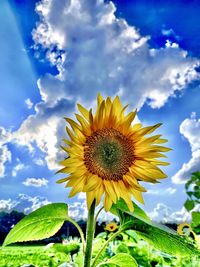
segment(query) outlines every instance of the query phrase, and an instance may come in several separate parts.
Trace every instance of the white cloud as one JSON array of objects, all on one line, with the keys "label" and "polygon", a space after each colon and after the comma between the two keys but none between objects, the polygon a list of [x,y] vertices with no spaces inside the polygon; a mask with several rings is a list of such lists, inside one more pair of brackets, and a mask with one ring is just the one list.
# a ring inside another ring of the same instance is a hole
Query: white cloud
[{"label": "white cloud", "polygon": [[29,99],[31,98],[27,98],[25,101],[25,105],[26,104],[28,109],[31,109],[33,106],[33,104],[31,100]]},{"label": "white cloud", "polygon": [[10,141],[11,137],[11,135],[9,131],[6,131],[6,129],[2,127],[0,127],[0,178],[5,176],[5,165],[6,163],[11,161],[12,156],[10,151],[7,146],[6,143]]},{"label": "white cloud", "polygon": [[12,176],[15,176],[13,177],[17,176],[17,173],[25,168],[25,165],[18,160],[18,164],[17,165],[13,167],[12,174]]},{"label": "white cloud", "polygon": [[36,158],[33,160],[36,165],[40,166],[44,166],[45,165],[45,161],[43,159],[39,158]]},{"label": "white cloud", "polygon": [[186,163],[184,163],[179,171],[172,177],[172,181],[177,184],[184,183],[190,178],[192,173],[198,171],[200,171],[200,140],[199,136],[200,130],[200,119],[197,119],[195,113],[192,113],[190,118],[185,119],[181,124],[180,127],[180,133],[187,139],[190,144],[192,155],[191,159]]},{"label": "white cloud", "polygon": [[14,206],[15,208],[16,202],[17,201],[12,201],[11,199],[3,200],[4,199],[0,200],[0,213],[1,211],[10,212],[13,208]]},{"label": "white cloud", "polygon": [[58,77],[47,75],[40,80],[40,92],[46,102],[55,103],[58,99],[70,97],[74,98],[74,92],[85,101],[93,100],[99,90],[113,95],[121,89],[123,93],[123,98],[132,99],[132,106],[142,106],[146,99],[150,98],[149,104],[153,107],[160,107],[164,105],[169,96],[174,96],[176,90],[182,90],[187,84],[198,76],[195,70],[195,66],[199,62],[195,59],[189,58],[186,52],[180,49],[177,44],[172,44],[168,41],[165,48],[157,49],[150,49],[147,43],[148,37],[142,37],[134,27],[128,25],[125,20],[116,18],[114,13],[116,9],[112,2],[106,3],[103,1],[79,1],[81,0],[63,1],[61,4],[56,1],[51,1],[45,0],[38,3],[36,9],[40,16],[41,20],[37,27],[33,32],[33,37],[35,41],[35,46],[47,49],[47,57],[53,64],[57,66],[60,72]]},{"label": "white cloud", "polygon": [[177,189],[175,188],[170,187],[166,189],[166,192],[170,194],[171,195],[175,193]]},{"label": "white cloud", "polygon": [[5,176],[5,165],[6,163],[11,161],[11,152],[9,151],[7,146],[5,145],[4,145],[0,147],[0,178]]},{"label": "white cloud", "polygon": [[50,203],[47,198],[39,196],[36,196],[32,197],[28,195],[24,194],[19,194],[16,199],[13,199],[13,200],[9,198],[10,199],[4,200],[5,199],[0,200],[0,211],[11,212],[12,210],[16,210],[21,211],[27,214],[39,208],[44,205],[46,205]]},{"label": "white cloud", "polygon": [[68,213],[70,217],[76,220],[85,219],[87,218],[87,210],[86,201],[83,201],[81,202],[78,201],[76,202],[71,203],[68,207]]},{"label": "white cloud", "polygon": [[177,189],[176,188],[168,187],[169,188],[159,190],[155,189],[148,189],[148,192],[147,190],[146,194],[157,195],[164,195],[169,194],[171,195],[175,193]]},{"label": "white cloud", "polygon": [[22,183],[26,186],[38,187],[47,186],[48,182],[48,180],[44,178],[28,178]]},{"label": "white cloud", "polygon": [[31,212],[43,206],[51,203],[51,201],[50,203],[46,197],[37,196],[33,197],[32,197],[25,194],[19,194],[19,198],[20,202],[19,206],[23,207],[23,210],[26,214]]},{"label": "white cloud", "polygon": [[164,223],[175,223],[179,224],[180,223],[187,222],[191,221],[191,217],[190,212],[189,214],[183,206],[180,211],[171,212],[173,210],[166,205],[162,203],[158,203],[157,205],[152,212],[149,212],[148,214],[153,221],[156,221]]},{"label": "white cloud", "polygon": [[40,16],[40,20],[37,24],[37,28],[33,30],[33,38],[35,42],[35,50],[38,56],[41,50],[46,52],[46,57],[58,70],[58,74],[54,76],[48,73],[39,79],[38,86],[43,101],[35,105],[35,114],[29,116],[13,134],[13,139],[17,144],[27,146],[30,152],[34,155],[34,149],[35,145],[44,153],[48,168],[52,170],[60,168],[57,163],[62,157],[59,147],[61,140],[66,136],[63,116],[72,116],[76,101],[83,102],[87,106],[93,106],[98,91],[105,96],[120,94],[123,102],[130,103],[131,108],[141,108],[145,101],[153,108],[162,107],[167,101],[169,97],[174,97],[177,91],[181,91],[193,81],[200,77],[194,68],[200,63],[197,59],[189,57],[186,52],[179,48],[177,44],[172,44],[168,41],[165,47],[158,49],[151,49],[146,41],[151,37],[141,36],[138,30],[133,26],[129,26],[125,20],[116,18],[115,13],[116,8],[112,2],[77,0],[66,1],[44,0],[37,4],[36,9]]},{"label": "white cloud", "polygon": [[[88,215],[88,211],[86,203],[86,199],[85,199],[83,194],[79,194],[80,196],[80,198],[77,198],[83,201],[78,201],[71,203],[68,207],[68,213],[70,217],[76,220],[84,219],[86,220]],[[116,219],[118,218],[114,215],[108,212],[105,212],[103,209],[98,216],[98,221],[100,222],[107,221],[105,222],[111,221],[115,218]],[[102,205],[102,203],[101,203],[96,210],[97,211],[99,210]],[[83,200],[84,198],[84,202]]]}]

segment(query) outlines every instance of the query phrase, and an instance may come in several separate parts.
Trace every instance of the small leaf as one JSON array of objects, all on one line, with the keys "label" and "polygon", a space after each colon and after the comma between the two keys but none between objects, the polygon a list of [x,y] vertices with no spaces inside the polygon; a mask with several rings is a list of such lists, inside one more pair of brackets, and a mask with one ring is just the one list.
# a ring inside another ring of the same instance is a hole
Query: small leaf
[{"label": "small leaf", "polygon": [[121,253],[129,253],[129,250],[127,245],[123,242],[121,242],[116,249],[116,254]]},{"label": "small leaf", "polygon": [[194,208],[195,204],[193,200],[189,200],[189,199],[185,202],[184,206],[187,210],[188,211],[192,210]]},{"label": "small leaf", "polygon": [[31,213],[25,217],[18,223],[15,226],[9,233],[4,241],[3,246],[9,245],[9,244],[17,242],[22,242],[26,241],[39,240],[53,236],[62,226],[65,220],[69,218],[67,215],[68,209],[67,205],[63,203],[52,203],[54,204],[49,204],[42,207]]},{"label": "small leaf", "polygon": [[190,242],[183,237],[178,235],[175,231],[171,229],[161,225],[154,223],[139,216],[133,212],[128,212],[127,209],[123,210],[121,204],[119,206],[117,201],[117,203],[112,205],[112,209],[111,210],[114,214],[118,213],[120,218],[122,218],[121,223],[121,229],[126,230],[131,229],[136,231],[139,236],[155,246],[155,247],[164,252],[177,256],[194,256],[199,255],[199,250]]},{"label": "small leaf", "polygon": [[200,212],[192,212],[192,222],[194,227],[195,227],[200,225]]},{"label": "small leaf", "polygon": [[98,264],[98,266],[96,267],[99,267],[105,265],[114,264],[118,266],[119,267],[136,267],[138,266],[136,261],[131,255],[124,253],[118,253],[118,254],[114,256],[105,262]]},{"label": "small leaf", "polygon": [[136,240],[138,239],[137,235],[134,230],[128,229],[130,230],[125,230],[127,231],[123,232],[133,239],[135,243],[139,242]]}]

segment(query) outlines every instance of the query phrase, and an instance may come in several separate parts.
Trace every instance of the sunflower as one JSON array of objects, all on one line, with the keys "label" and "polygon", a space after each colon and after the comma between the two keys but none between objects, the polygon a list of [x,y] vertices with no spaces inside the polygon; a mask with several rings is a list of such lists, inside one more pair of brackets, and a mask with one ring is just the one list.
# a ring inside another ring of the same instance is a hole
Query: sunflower
[{"label": "sunflower", "polygon": [[104,229],[110,232],[114,232],[118,227],[116,223],[114,222],[110,222],[112,223],[108,223],[105,227]]},{"label": "sunflower", "polygon": [[168,163],[159,160],[156,158],[167,157],[161,153],[166,152],[171,149],[158,145],[168,141],[161,138],[161,135],[157,135],[146,137],[159,127],[161,123],[147,127],[142,127],[141,123],[132,124],[137,112],[135,111],[125,114],[125,110],[128,105],[123,107],[118,96],[115,97],[113,102],[109,96],[104,100],[100,94],[97,96],[97,108],[95,114],[92,113],[92,109],[88,110],[78,103],[79,114],[75,114],[77,122],[69,118],[65,118],[71,129],[67,125],[66,130],[70,139],[64,139],[66,146],[61,146],[69,157],[59,163],[64,166],[59,172],[69,174],[66,178],[61,179],[57,181],[58,183],[67,182],[66,187],[73,187],[68,197],[72,197],[80,192],[86,192],[88,210],[95,199],[97,206],[100,202],[103,195],[104,210],[109,211],[112,205],[120,198],[124,199],[130,211],[133,211],[133,204],[131,200],[131,195],[140,202],[144,204],[142,193],[146,191],[144,187],[139,184],[139,180],[152,183],[156,183],[158,179],[162,179],[167,177],[158,166],[161,165],[168,165]]},{"label": "sunflower", "polygon": [[186,223],[182,223],[178,225],[177,229],[177,233],[180,235],[185,235],[188,231],[191,232],[192,230],[190,224]]},{"label": "sunflower", "polygon": [[194,232],[192,229],[190,224],[186,223],[181,223],[183,224],[178,225],[177,229],[177,233],[180,235],[188,236],[189,237],[193,239],[198,244],[199,242],[198,237]]}]

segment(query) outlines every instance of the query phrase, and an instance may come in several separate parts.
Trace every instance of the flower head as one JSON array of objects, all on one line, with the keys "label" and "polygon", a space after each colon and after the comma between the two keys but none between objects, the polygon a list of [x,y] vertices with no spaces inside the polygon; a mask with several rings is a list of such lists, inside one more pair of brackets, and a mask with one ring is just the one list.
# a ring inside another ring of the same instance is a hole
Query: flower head
[{"label": "flower head", "polygon": [[177,228],[177,232],[179,235],[183,235],[187,233],[189,230],[189,232],[192,231],[190,224],[186,223],[183,223],[179,224]]},{"label": "flower head", "polygon": [[116,223],[114,222],[110,222],[112,223],[108,223],[104,229],[110,232],[114,232],[118,227]]},{"label": "flower head", "polygon": [[165,157],[162,153],[171,150],[159,144],[165,143],[167,140],[161,138],[161,135],[155,135],[149,137],[145,136],[150,134],[162,124],[158,124],[147,127],[142,127],[141,123],[133,124],[132,123],[136,115],[136,111],[125,114],[125,110],[127,106],[123,107],[117,95],[113,101],[108,97],[104,100],[99,93],[97,100],[97,111],[93,114],[91,108],[89,111],[78,103],[78,107],[80,114],[75,114],[78,122],[69,118],[65,118],[72,128],[66,128],[70,140],[64,139],[67,147],[62,147],[64,151],[68,154],[68,158],[60,162],[64,167],[58,172],[67,173],[69,176],[58,181],[58,183],[67,182],[66,187],[72,187],[69,198],[80,192],[86,192],[88,209],[95,198],[97,206],[104,194],[104,207],[107,212],[118,199],[123,198],[130,210],[133,210],[133,205],[131,199],[132,194],[139,202],[143,203],[142,192],[147,191],[138,183],[141,181],[156,183],[158,179],[166,178],[167,177],[158,167],[158,165],[168,165],[168,163],[159,160],[156,158]]}]

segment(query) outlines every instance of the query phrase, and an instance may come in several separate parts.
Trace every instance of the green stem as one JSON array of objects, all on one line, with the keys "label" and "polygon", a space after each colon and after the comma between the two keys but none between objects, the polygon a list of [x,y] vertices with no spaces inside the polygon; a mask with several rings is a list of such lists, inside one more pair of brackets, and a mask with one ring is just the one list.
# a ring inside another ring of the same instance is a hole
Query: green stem
[{"label": "green stem", "polygon": [[92,252],[92,244],[94,236],[94,219],[95,207],[96,201],[94,200],[89,210],[88,215],[87,227],[86,240],[86,246],[84,262],[84,267],[90,267],[91,258]]},{"label": "green stem", "polygon": [[79,233],[81,238],[82,245],[83,255],[85,251],[85,241],[83,232],[81,228],[78,224],[79,223],[75,223],[77,222],[73,220],[74,219],[68,218],[68,221],[72,223],[77,229]]},{"label": "green stem", "polygon": [[95,217],[95,225],[97,222],[97,220],[100,213],[104,208],[103,205],[98,211]]},{"label": "green stem", "polygon": [[122,232],[123,232],[123,229],[120,229],[115,233],[107,240],[99,251],[94,260],[91,266],[92,267],[94,267],[96,263],[96,262],[100,255],[107,246],[109,243],[110,242],[118,235]]}]

